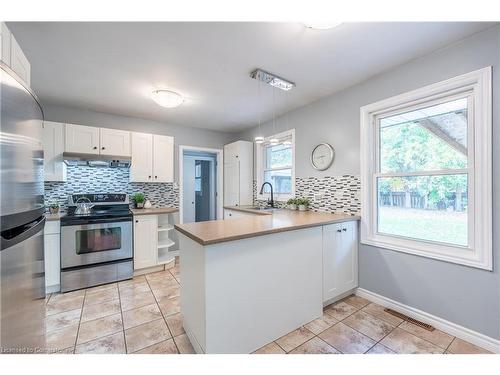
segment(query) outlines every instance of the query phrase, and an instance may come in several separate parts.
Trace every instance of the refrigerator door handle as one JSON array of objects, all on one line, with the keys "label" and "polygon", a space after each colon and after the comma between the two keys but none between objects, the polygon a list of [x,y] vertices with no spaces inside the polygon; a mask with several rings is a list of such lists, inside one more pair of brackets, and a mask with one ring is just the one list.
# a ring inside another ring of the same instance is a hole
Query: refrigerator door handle
[{"label": "refrigerator door handle", "polygon": [[1,249],[2,251],[24,241],[29,238],[33,236],[43,229],[45,225],[46,220],[44,216],[42,216],[37,219],[31,222],[17,227],[2,231],[1,234]]}]

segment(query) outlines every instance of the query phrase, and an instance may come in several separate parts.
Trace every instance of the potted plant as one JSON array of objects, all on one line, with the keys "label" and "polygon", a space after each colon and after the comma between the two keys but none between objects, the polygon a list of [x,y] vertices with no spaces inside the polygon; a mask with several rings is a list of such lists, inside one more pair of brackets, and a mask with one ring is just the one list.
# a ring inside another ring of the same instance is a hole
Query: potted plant
[{"label": "potted plant", "polygon": [[299,211],[305,211],[307,210],[310,203],[309,199],[305,198],[299,198],[297,201],[297,203]]},{"label": "potted plant", "polygon": [[60,211],[59,210],[60,207],[58,202],[52,202],[49,206],[49,212],[52,214],[56,214]]},{"label": "potted plant", "polygon": [[145,195],[142,193],[134,193],[132,196],[132,200],[134,201],[136,209],[137,208],[144,208],[145,199]]},{"label": "potted plant", "polygon": [[290,198],[287,202],[288,208],[291,210],[296,210],[297,208],[297,199],[295,198]]}]

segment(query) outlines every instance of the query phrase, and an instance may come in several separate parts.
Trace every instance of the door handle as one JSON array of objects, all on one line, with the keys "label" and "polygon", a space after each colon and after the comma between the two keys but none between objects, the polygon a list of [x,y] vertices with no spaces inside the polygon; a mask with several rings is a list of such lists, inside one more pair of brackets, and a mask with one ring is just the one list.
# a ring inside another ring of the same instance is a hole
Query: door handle
[{"label": "door handle", "polygon": [[346,232],[348,230],[345,228],[343,228],[342,231]]},{"label": "door handle", "polygon": [[94,146],[93,149],[96,150],[97,148],[97,146]]},{"label": "door handle", "polygon": [[343,231],[341,229],[337,229],[337,233],[338,231],[339,233]]},{"label": "door handle", "polygon": [[105,150],[105,147],[100,148],[103,150]]}]

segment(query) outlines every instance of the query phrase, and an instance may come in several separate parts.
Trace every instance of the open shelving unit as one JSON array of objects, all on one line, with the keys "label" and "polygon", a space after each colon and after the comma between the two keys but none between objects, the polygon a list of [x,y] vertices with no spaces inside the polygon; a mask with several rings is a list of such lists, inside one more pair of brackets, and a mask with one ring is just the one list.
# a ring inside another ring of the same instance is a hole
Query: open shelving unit
[{"label": "open shelving unit", "polygon": [[178,245],[178,241],[176,233],[173,229],[176,221],[176,213],[169,214],[162,214],[158,215],[157,237],[158,264],[167,264],[175,260],[175,256],[177,256],[179,248]]}]

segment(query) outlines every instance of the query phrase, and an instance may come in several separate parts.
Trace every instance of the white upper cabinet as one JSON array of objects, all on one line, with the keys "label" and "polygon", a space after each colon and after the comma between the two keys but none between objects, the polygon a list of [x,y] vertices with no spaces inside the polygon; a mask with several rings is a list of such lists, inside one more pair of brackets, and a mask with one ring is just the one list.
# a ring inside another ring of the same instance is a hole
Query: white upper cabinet
[{"label": "white upper cabinet", "polygon": [[153,174],[153,135],[150,134],[131,132],[131,158],[132,162],[130,168],[130,178],[131,182],[152,182]]},{"label": "white upper cabinet", "polygon": [[0,40],[1,46],[0,44],[1,61],[2,61],[9,66],[11,65],[11,35],[10,31],[5,24],[5,23],[2,22],[0,28]]},{"label": "white upper cabinet", "polygon": [[342,223],[328,225],[323,227],[323,302],[330,302],[341,297],[345,294],[358,286],[358,221],[350,221]]},{"label": "white upper cabinet", "polygon": [[6,24],[2,22],[0,28],[0,46],[1,60],[11,68],[24,82],[26,86],[30,87],[30,76],[31,68],[29,62],[17,41],[6,25]]},{"label": "white upper cabinet", "polygon": [[249,205],[253,204],[253,143],[246,141],[237,141],[224,146],[224,205],[228,206]]},{"label": "white upper cabinet", "polygon": [[173,182],[174,176],[174,138],[169,136],[153,135],[153,182]]},{"label": "white upper cabinet", "polygon": [[99,154],[99,128],[87,126],[71,124],[66,124],[65,139],[65,151],[72,153]]},{"label": "white upper cabinet", "polygon": [[43,139],[44,161],[44,177],[45,181],[66,181],[66,165],[63,160],[64,144],[64,124],[46,121],[44,121],[43,128]]},{"label": "white upper cabinet", "polygon": [[174,137],[132,132],[131,137],[132,148],[131,155],[130,182],[173,182],[174,172]]},{"label": "white upper cabinet", "polygon": [[131,141],[130,132],[121,130],[110,129],[106,128],[100,128],[100,154],[121,157],[130,157],[131,153]]},{"label": "white upper cabinet", "polygon": [[28,87],[30,86],[30,72],[31,68],[28,60],[13,35],[11,37],[11,53],[10,57],[11,61],[11,69],[25,82]]}]

